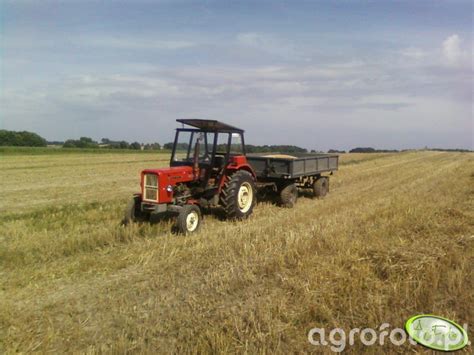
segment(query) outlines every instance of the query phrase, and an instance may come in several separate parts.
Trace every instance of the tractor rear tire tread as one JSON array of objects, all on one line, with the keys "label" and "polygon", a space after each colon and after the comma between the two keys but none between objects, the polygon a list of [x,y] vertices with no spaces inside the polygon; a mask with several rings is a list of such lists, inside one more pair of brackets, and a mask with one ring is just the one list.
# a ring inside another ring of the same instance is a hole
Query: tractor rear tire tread
[{"label": "tractor rear tire tread", "polygon": [[[243,170],[239,170],[228,177],[228,179],[225,183],[220,196],[220,203],[224,210],[227,219],[244,219],[251,215],[256,202],[256,194],[257,190],[255,184],[253,176],[247,171]],[[250,208],[247,212],[243,213],[238,207],[237,197],[240,186],[245,182],[249,182],[253,190],[253,194],[252,195],[253,199],[252,204]]]}]

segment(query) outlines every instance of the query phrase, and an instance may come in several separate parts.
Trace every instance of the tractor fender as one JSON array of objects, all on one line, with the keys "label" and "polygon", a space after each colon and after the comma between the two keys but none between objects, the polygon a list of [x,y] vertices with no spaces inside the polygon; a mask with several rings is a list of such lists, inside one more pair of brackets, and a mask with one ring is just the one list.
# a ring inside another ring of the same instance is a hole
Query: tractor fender
[{"label": "tractor fender", "polygon": [[256,181],[256,175],[252,168],[248,163],[247,158],[243,155],[239,155],[241,156],[235,156],[231,158],[229,163],[226,167],[226,175],[228,170],[230,174],[231,173],[235,172],[237,170],[245,170],[249,172],[253,177]]},{"label": "tractor fender", "polygon": [[227,170],[230,173],[234,173],[235,171],[242,170],[248,171],[253,177],[256,181],[256,175],[252,168],[247,164],[243,164],[236,167],[228,167],[226,170],[226,175],[228,175],[230,174],[227,174]]},{"label": "tractor fender", "polygon": [[238,165],[230,165],[225,169],[224,174],[219,182],[218,191],[219,194],[222,190],[229,176],[240,170],[243,170],[248,172],[251,174],[255,181],[257,180],[255,172],[253,170],[249,164],[242,164]]}]

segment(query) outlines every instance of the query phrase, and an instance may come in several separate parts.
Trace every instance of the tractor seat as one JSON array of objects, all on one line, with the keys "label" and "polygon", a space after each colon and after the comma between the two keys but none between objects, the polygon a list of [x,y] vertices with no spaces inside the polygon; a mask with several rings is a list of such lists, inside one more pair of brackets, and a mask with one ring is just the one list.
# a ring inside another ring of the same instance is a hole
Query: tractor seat
[{"label": "tractor seat", "polygon": [[221,156],[215,156],[214,161],[214,166],[213,168],[219,171],[223,169],[225,164],[225,157]]}]

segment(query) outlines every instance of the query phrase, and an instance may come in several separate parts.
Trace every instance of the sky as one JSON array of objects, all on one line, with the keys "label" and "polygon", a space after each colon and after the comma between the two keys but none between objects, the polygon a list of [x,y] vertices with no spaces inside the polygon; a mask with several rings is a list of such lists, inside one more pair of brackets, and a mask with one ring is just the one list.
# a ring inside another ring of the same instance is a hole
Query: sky
[{"label": "sky", "polygon": [[164,143],[172,141],[177,118],[199,118],[220,120],[244,129],[247,144],[289,144],[317,150],[348,149],[359,146],[392,149],[433,147],[473,149],[473,1],[363,1],[184,1],[0,0],[0,129],[34,131],[49,140],[62,140],[84,136],[117,140]]}]

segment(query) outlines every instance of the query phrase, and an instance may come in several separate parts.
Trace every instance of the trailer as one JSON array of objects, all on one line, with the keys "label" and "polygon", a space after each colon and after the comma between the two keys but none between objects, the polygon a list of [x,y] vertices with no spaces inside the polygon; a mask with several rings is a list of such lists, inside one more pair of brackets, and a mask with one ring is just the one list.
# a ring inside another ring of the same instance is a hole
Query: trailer
[{"label": "trailer", "polygon": [[257,179],[257,188],[267,190],[272,190],[279,195],[280,205],[287,207],[293,207],[296,202],[298,195],[298,189],[312,189],[313,197],[322,198],[329,192],[329,175],[332,175],[334,171],[338,170],[338,154],[299,154],[293,155],[271,154],[247,154],[247,161],[255,172]]},{"label": "trailer", "polygon": [[269,155],[259,155],[247,154],[247,160],[255,171],[258,179],[266,180],[277,179],[300,179],[305,177],[321,175],[323,173],[332,172],[338,170],[338,155],[334,154],[309,154],[291,156],[275,154]]}]

